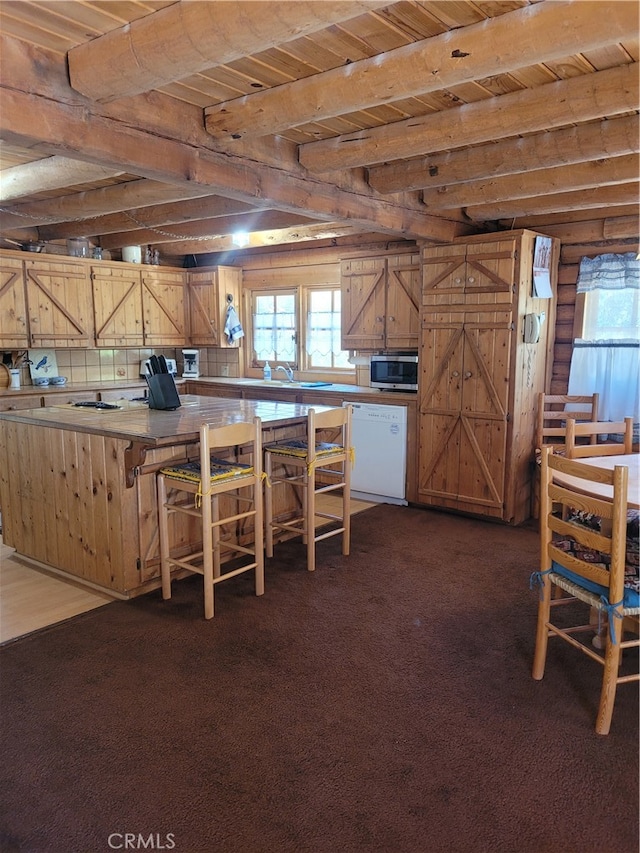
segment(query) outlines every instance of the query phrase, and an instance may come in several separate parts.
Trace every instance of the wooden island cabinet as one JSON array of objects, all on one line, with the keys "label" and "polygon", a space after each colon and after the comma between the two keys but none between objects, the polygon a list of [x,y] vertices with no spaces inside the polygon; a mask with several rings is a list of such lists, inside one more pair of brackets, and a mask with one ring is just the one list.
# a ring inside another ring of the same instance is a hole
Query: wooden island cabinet
[{"label": "wooden island cabinet", "polygon": [[[117,411],[78,409],[69,404],[0,413],[0,504],[3,509],[3,541],[26,558],[120,597],[132,597],[159,585],[158,532],[155,473],[164,463],[196,458],[200,424],[205,421],[220,424],[261,417],[265,441],[304,433],[309,406],[294,403],[240,400],[181,395],[182,406],[174,411],[153,411],[141,402],[122,401]],[[196,540],[193,528],[176,520],[171,539],[186,550]],[[276,514],[287,513],[286,494],[276,508]],[[234,535],[246,535],[248,531],[236,531]]]}]

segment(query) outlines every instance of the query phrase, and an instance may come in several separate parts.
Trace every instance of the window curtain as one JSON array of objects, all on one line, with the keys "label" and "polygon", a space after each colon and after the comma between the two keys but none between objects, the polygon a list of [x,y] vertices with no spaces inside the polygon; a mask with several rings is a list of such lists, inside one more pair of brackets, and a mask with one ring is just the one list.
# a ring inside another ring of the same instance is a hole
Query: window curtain
[{"label": "window curtain", "polygon": [[585,293],[599,288],[612,290],[627,288],[640,288],[640,261],[635,253],[620,254],[605,254],[591,258],[583,257],[581,261],[577,285],[577,293]]},{"label": "window curtain", "polygon": [[568,392],[571,395],[588,395],[598,392],[600,396],[599,403],[599,419],[605,421],[620,421],[627,417],[633,417],[635,423],[640,422],[640,342],[597,342],[575,341],[571,362]]},{"label": "window curtain", "polygon": [[[626,417],[633,417],[635,424],[640,420],[640,343],[636,341],[593,341],[575,340],[571,362],[568,391],[569,395],[586,395],[598,392],[600,396],[599,416],[601,420],[619,421]],[[577,293],[585,293],[599,288],[613,290],[625,288],[640,288],[640,262],[635,252],[621,255],[613,254],[600,255],[594,258],[582,258],[577,285]]]}]

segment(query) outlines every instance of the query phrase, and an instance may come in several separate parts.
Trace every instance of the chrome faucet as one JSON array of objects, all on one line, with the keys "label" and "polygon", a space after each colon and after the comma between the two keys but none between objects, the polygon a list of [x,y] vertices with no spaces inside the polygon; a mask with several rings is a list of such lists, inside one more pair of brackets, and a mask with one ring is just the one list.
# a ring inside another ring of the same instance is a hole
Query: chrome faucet
[{"label": "chrome faucet", "polygon": [[276,372],[280,370],[284,372],[289,382],[294,382],[294,371],[287,362],[286,366],[279,366],[276,368]]}]

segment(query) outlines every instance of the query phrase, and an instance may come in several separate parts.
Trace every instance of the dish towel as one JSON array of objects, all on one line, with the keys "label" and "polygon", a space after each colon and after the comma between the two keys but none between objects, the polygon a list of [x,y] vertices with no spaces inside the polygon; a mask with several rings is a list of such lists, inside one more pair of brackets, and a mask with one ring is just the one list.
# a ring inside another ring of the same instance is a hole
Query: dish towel
[{"label": "dish towel", "polygon": [[243,337],[244,337],[244,332],[236,311],[232,304],[229,303],[224,330],[228,338],[229,343],[233,343]]}]

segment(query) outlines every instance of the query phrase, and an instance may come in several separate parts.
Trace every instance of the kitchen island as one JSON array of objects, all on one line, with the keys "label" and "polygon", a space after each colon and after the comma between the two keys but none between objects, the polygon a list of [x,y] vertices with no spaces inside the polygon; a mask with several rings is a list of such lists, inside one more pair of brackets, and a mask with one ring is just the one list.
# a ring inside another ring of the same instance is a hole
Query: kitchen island
[{"label": "kitchen island", "polygon": [[[181,394],[181,407],[173,411],[149,410],[145,403],[120,400],[115,410],[77,408],[73,404],[0,413],[0,504],[3,510],[3,541],[28,560],[125,599],[160,586],[155,472],[163,465],[197,457],[199,429],[203,422],[220,425],[261,417],[264,442],[305,433],[309,405],[271,400],[240,400]],[[190,548],[193,532],[187,527],[174,531],[178,547]],[[234,450],[241,459],[242,448]],[[287,511],[283,504],[276,511]]]}]

